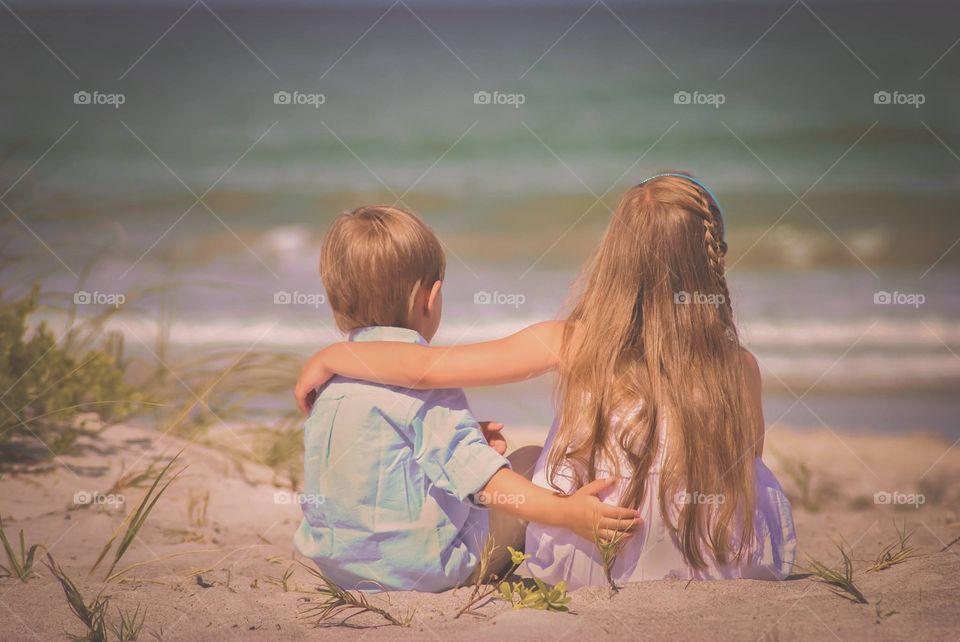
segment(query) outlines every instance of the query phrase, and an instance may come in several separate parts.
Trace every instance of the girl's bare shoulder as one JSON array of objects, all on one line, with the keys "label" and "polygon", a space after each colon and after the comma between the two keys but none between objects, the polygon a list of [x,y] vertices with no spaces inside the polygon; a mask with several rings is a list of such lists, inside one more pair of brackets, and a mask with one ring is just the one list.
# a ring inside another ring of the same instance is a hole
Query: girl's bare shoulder
[{"label": "girl's bare shoulder", "polygon": [[755,356],[749,350],[741,347],[741,361],[743,368],[745,378],[749,389],[759,391],[761,386],[761,373],[759,364]]}]

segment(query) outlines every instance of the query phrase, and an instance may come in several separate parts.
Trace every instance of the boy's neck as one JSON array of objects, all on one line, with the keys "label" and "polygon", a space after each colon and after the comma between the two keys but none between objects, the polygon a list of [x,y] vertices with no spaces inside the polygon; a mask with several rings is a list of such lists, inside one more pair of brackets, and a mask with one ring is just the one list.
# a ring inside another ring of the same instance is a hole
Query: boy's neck
[{"label": "boy's neck", "polygon": [[397,328],[405,330],[409,330],[415,332],[428,343],[430,340],[425,333],[425,330],[421,327],[417,327],[421,324],[412,323],[408,324],[401,324],[386,326],[380,326],[375,324],[364,326],[353,331],[350,333],[366,328],[384,327],[387,328]]},{"label": "boy's neck", "polygon": [[407,324],[399,326],[397,327],[403,327],[415,331],[428,342],[432,338],[427,336],[427,323],[425,319],[421,321],[413,321]]}]

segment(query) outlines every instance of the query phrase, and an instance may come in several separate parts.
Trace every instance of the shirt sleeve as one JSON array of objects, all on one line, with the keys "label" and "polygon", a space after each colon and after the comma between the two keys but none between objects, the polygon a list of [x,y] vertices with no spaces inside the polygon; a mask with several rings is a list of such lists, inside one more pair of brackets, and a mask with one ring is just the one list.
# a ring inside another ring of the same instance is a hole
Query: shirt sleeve
[{"label": "shirt sleeve", "polygon": [[435,390],[428,396],[411,423],[414,430],[415,459],[436,487],[452,494],[462,501],[473,501],[473,495],[480,491],[499,469],[510,466],[509,461],[488,445],[480,430],[478,423],[470,411],[464,393],[459,390]]}]

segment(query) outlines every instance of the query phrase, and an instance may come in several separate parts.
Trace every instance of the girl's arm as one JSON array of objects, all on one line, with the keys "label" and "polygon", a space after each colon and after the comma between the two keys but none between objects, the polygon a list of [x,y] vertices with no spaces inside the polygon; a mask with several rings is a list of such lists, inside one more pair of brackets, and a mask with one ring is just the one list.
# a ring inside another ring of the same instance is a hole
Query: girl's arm
[{"label": "girl's arm", "polygon": [[311,356],[301,371],[295,390],[298,405],[304,413],[309,412],[315,389],[335,375],[418,389],[449,388],[505,384],[541,375],[557,367],[563,336],[564,321],[548,321],[533,325],[505,338],[479,343],[454,346],[436,347],[397,342],[340,342],[323,349]]},{"label": "girl's arm", "polygon": [[526,520],[550,526],[566,528],[587,541],[594,541],[597,536],[608,541],[631,532],[644,523],[636,510],[603,503],[598,496],[610,489],[617,480],[613,478],[600,479],[586,485],[569,495],[562,495],[535,485],[524,477],[508,468],[502,468],[493,475],[477,496],[477,500],[489,507]]},{"label": "girl's arm", "polygon": [[756,439],[754,445],[754,453],[756,457],[762,457],[765,433],[765,425],[762,402],[762,385],[760,368],[755,356],[747,350],[743,348],[742,355],[746,388],[746,398],[754,427]]}]

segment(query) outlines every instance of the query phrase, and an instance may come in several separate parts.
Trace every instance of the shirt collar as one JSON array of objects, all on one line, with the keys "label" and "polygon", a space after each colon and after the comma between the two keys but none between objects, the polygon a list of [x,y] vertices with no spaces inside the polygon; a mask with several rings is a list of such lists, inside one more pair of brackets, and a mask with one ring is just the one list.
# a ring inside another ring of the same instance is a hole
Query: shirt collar
[{"label": "shirt collar", "polygon": [[428,345],[428,342],[415,330],[406,328],[387,326],[370,326],[353,330],[348,337],[348,341],[354,342],[357,341],[389,341],[409,343],[413,343],[421,345]]}]

